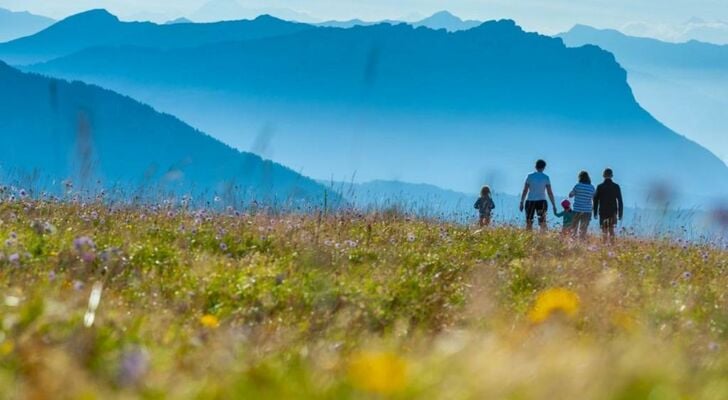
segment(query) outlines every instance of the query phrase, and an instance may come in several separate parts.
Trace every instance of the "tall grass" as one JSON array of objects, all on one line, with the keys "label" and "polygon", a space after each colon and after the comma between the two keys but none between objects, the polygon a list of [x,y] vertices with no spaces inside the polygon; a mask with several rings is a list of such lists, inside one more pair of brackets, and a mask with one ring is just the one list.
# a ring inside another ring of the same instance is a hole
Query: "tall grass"
[{"label": "tall grass", "polygon": [[724,399],[728,397],[728,253],[708,244],[626,237],[607,247],[596,237],[584,243],[568,240],[557,233],[531,234],[506,225],[482,230],[463,224],[416,218],[400,212],[356,212],[282,213],[265,210],[213,210],[176,203],[142,204],[24,198],[0,203],[0,288],[0,398],[435,398]]}]

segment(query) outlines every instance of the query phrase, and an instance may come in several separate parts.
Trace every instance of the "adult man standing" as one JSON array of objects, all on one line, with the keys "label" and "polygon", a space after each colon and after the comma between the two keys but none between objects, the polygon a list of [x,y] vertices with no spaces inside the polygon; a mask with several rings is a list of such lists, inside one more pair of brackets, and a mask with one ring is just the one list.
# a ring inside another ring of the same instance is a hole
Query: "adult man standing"
[{"label": "adult man standing", "polygon": [[551,185],[550,178],[544,172],[547,163],[543,160],[538,160],[535,167],[536,171],[527,176],[521,198],[519,209],[522,213],[525,208],[526,218],[526,228],[532,231],[534,215],[538,215],[538,219],[541,230],[547,230],[546,217],[548,209],[547,194],[552,206],[556,209],[555,201]]},{"label": "adult man standing", "polygon": [[593,209],[594,219],[598,217],[604,241],[613,241],[615,237],[615,229],[618,220],[622,221],[624,208],[622,195],[620,186],[613,182],[613,172],[610,168],[606,168],[603,175],[605,181],[598,186],[594,194]]}]

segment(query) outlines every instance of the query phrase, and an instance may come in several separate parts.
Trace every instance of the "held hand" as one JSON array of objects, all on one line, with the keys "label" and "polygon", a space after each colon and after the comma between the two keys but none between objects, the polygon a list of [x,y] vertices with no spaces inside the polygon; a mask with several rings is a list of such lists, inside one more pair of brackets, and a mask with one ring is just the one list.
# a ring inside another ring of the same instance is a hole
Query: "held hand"
[{"label": "held hand", "polygon": [[519,205],[519,211],[522,212],[524,211],[524,204],[522,200]]}]

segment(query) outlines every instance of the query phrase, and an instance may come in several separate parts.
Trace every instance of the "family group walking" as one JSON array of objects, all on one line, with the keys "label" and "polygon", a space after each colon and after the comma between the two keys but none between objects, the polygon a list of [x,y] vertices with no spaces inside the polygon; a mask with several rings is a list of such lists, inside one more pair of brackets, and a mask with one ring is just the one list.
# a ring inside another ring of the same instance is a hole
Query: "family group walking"
[{"label": "family group walking", "polygon": [[[531,230],[536,216],[541,230],[547,230],[547,217],[549,200],[552,205],[556,216],[562,218],[563,224],[563,232],[576,237],[585,238],[593,215],[599,222],[605,240],[614,240],[617,221],[623,218],[624,205],[620,186],[613,182],[613,171],[609,168],[605,169],[603,175],[604,181],[595,188],[587,171],[581,171],[578,175],[578,181],[569,194],[569,198],[574,199],[573,204],[568,198],[560,203],[564,211],[558,211],[549,176],[545,174],[546,164],[545,160],[537,160],[535,167],[536,171],[527,176],[521,196],[519,211],[525,213],[527,230]],[[481,191],[481,195],[474,205],[480,212],[480,226],[490,225],[492,212],[495,207],[489,186],[484,186]]]}]

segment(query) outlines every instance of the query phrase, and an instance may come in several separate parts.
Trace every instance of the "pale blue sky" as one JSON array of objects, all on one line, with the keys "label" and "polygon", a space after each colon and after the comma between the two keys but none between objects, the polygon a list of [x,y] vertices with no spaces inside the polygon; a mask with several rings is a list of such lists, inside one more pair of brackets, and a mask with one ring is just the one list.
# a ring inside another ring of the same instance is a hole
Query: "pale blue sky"
[{"label": "pale blue sky", "polygon": [[566,30],[577,22],[600,27],[610,27],[619,28],[631,23],[643,23],[656,26],[660,25],[679,24],[692,17],[698,17],[710,20],[728,20],[728,0],[447,0],[243,0],[0,0],[0,7],[16,10],[24,10],[59,18],[90,8],[106,8],[123,18],[150,19],[162,21],[182,16],[193,16],[208,1],[239,2],[238,10],[231,18],[247,17],[259,11],[288,9],[307,14],[318,20],[359,18],[373,20],[388,18],[397,19],[414,19],[419,16],[426,16],[442,9],[447,9],[464,18],[481,19],[512,18],[527,29],[550,33]]}]

